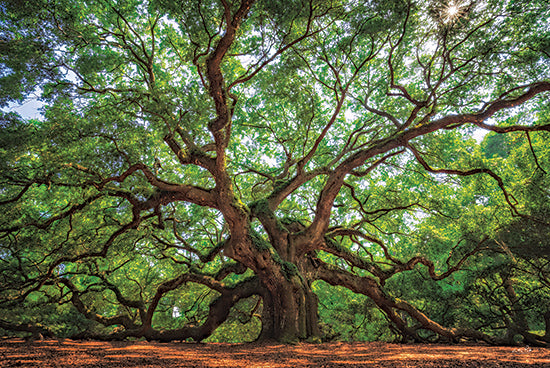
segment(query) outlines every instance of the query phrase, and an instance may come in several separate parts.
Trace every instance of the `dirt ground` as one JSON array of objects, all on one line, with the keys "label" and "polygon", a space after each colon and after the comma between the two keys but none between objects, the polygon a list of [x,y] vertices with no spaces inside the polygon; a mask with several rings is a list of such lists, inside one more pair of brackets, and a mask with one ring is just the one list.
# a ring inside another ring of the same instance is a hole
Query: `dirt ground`
[{"label": "dirt ground", "polygon": [[209,344],[175,343],[163,344],[143,341],[137,342],[99,342],[93,341],[51,340],[28,343],[23,340],[0,340],[0,367],[130,367],[161,367],[165,368],[178,367],[241,367],[252,368],[261,367],[270,368],[297,367],[469,367],[550,367],[550,349],[526,347],[491,347],[483,345],[405,345],[381,343],[338,343],[283,345],[253,344]]}]

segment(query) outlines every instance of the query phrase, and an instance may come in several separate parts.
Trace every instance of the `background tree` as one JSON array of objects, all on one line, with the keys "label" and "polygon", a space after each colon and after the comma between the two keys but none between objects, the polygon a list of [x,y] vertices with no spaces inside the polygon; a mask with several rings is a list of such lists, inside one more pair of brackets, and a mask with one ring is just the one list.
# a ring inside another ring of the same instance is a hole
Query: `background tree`
[{"label": "background tree", "polygon": [[[4,101],[19,100],[38,87],[46,104],[43,120],[27,121],[12,113],[2,114],[0,258],[2,267],[0,329],[108,339],[139,337],[159,340],[272,338],[284,342],[342,335],[346,338],[473,339],[496,343],[549,343],[548,328],[541,333],[548,286],[548,257],[528,249],[546,249],[548,194],[546,190],[549,71],[549,9],[545,1],[504,1],[481,0],[445,2],[284,0],[104,1],[2,1],[2,73]],[[331,311],[346,302],[347,313],[333,326],[319,325],[319,315],[331,323]],[[481,147],[469,136],[482,130],[491,131]],[[368,334],[368,326],[389,327],[389,333]]]}]

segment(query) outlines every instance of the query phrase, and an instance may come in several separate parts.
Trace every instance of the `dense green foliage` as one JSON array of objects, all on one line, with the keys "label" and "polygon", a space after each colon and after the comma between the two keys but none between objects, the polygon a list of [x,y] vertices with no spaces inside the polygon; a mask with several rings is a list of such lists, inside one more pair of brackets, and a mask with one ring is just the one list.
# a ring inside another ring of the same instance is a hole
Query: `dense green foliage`
[{"label": "dense green foliage", "polygon": [[[41,334],[112,339],[145,338],[163,340],[251,341],[261,337],[281,340],[482,340],[493,343],[550,344],[550,146],[550,6],[543,0],[364,1],[288,0],[0,0],[0,179],[0,329],[6,334]],[[27,120],[7,108],[39,90],[45,106],[41,120]]]}]

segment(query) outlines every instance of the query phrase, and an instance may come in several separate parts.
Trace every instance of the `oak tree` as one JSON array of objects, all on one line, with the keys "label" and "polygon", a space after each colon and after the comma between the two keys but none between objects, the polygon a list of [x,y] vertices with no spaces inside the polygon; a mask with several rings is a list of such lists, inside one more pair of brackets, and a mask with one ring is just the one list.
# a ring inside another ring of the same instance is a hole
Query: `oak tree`
[{"label": "oak tree", "polygon": [[[550,7],[541,0],[368,0],[2,0],[0,102],[5,108],[1,118],[0,329],[110,339],[142,337],[164,341],[208,338],[231,319],[262,326],[242,339],[317,340],[324,335],[319,322],[319,295],[330,295],[334,299],[351,291],[387,319],[386,325],[404,339],[482,340],[493,343],[525,341],[544,345],[550,342],[549,332],[537,334],[548,293],[547,209],[548,132],[550,128]],[[40,93],[45,106],[41,120],[24,119],[9,110],[9,103],[24,100],[30,93]],[[482,137],[481,132],[490,132],[481,147],[473,137]],[[528,249],[545,249],[546,255],[528,253]],[[465,310],[449,311],[454,302]]]}]

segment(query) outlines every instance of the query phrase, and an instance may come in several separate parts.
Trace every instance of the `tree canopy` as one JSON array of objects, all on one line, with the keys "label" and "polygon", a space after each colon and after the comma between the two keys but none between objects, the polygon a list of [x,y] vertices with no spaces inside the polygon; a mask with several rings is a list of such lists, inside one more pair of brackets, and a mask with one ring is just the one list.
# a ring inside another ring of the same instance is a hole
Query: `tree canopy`
[{"label": "tree canopy", "polygon": [[[0,107],[0,183],[0,328],[5,332],[93,338],[216,341],[366,339],[437,341],[475,340],[498,344],[523,343],[546,345],[550,344],[550,192],[550,133],[550,8],[544,0],[169,0],[1,0],[0,5]],[[8,109],[37,91],[45,105],[41,120],[25,119]]]}]

